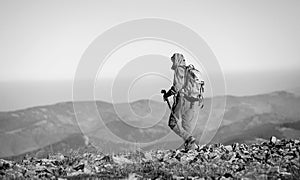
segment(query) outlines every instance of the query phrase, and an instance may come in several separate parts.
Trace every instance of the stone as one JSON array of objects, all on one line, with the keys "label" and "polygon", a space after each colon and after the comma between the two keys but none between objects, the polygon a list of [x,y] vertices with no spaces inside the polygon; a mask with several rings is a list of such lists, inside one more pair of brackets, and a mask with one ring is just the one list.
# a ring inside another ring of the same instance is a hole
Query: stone
[{"label": "stone", "polygon": [[275,139],[270,137],[270,143],[261,142],[249,145],[236,143],[233,145],[224,146],[220,144],[211,144],[196,150],[191,150],[186,152],[178,150],[162,150],[138,153],[126,153],[114,155],[109,155],[86,153],[65,156],[61,154],[52,155],[47,158],[39,159],[28,157],[19,162],[9,161],[0,159],[0,179],[18,179],[22,178],[31,179],[57,179],[61,178],[68,179],[85,177],[89,177],[95,175],[99,175],[104,178],[111,179],[122,179],[132,177],[131,179],[171,179],[172,177],[178,179],[200,179],[200,177],[207,177],[207,179],[265,179],[269,178],[274,179],[290,179],[299,175],[297,173],[300,166],[299,156],[300,148],[300,143],[297,144],[295,140]]},{"label": "stone", "polygon": [[12,162],[1,159],[0,160],[0,170],[4,170],[8,169],[12,166]]},{"label": "stone", "polygon": [[147,161],[145,162],[149,161],[153,161],[152,155],[148,152],[145,152],[144,155],[144,161]]},{"label": "stone", "polygon": [[271,143],[275,144],[277,142],[277,138],[275,136],[271,136],[270,141]]},{"label": "stone", "polygon": [[186,179],[182,176],[173,175],[172,179],[179,180]]},{"label": "stone", "polygon": [[114,162],[120,165],[126,164],[130,164],[134,163],[130,160],[122,156],[114,156],[112,157],[113,161]]},{"label": "stone", "polygon": [[233,149],[231,145],[227,145],[226,147],[225,145],[225,149],[230,152],[234,150]]},{"label": "stone", "polygon": [[85,166],[86,165],[82,163],[80,164],[79,164],[72,168],[76,171],[82,170],[82,172]]},{"label": "stone", "polygon": [[291,176],[292,174],[288,172],[280,172],[281,175],[286,176]]}]

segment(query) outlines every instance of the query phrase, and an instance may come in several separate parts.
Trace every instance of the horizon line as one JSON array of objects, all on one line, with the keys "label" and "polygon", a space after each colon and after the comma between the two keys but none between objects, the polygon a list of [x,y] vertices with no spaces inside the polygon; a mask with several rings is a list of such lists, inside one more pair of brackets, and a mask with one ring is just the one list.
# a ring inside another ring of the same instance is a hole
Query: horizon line
[{"label": "horizon line", "polygon": [[[9,113],[13,112],[26,110],[34,108],[38,108],[52,106],[65,103],[75,103],[94,102],[99,102],[111,104],[123,104],[127,103],[131,104],[140,101],[151,101],[160,103],[164,103],[163,101],[159,101],[145,98],[146,99],[141,98],[141,99],[134,100],[129,102],[119,102],[113,103],[102,99],[90,100],[83,100],[71,101],[73,100],[65,101],[58,101],[53,103],[47,104],[43,104],[34,106],[30,106],[22,108],[15,109],[11,110],[5,111],[0,110],[0,113]],[[218,95],[211,97],[204,97],[204,99],[218,98],[223,97],[225,96],[226,98],[231,97],[235,97],[239,98],[244,97],[250,97],[264,95],[269,95],[275,93],[288,93],[293,95],[297,97],[300,97],[297,93],[288,91],[289,90],[277,90],[273,91],[264,93],[259,93],[248,95],[231,95],[233,94]]]}]

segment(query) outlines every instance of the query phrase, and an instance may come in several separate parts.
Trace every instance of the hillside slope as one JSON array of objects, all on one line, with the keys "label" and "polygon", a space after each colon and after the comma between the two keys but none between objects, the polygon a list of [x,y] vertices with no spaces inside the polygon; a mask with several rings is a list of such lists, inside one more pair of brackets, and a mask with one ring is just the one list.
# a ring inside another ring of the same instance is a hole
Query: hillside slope
[{"label": "hillside slope", "polygon": [[201,178],[210,179],[297,179],[300,175],[300,140],[295,140],[279,139],[273,137],[268,141],[249,145],[237,143],[225,146],[221,144],[215,144],[203,146],[196,149],[187,151],[183,150],[168,150],[138,151],[118,154],[104,154],[97,152],[90,153],[86,152],[72,152],[65,154],[51,154],[46,158],[38,159],[34,157],[27,157],[19,162],[12,161],[8,161],[0,159],[0,179],[56,179],[60,178],[69,179],[147,179],[199,179]]},{"label": "hillside slope", "polygon": [[[65,139],[83,133],[91,139],[93,139],[98,148],[114,147],[118,144],[128,144],[124,147],[128,147],[140,142],[145,149],[159,147],[163,146],[168,149],[181,145],[182,141],[178,140],[177,136],[167,127],[168,117],[170,112],[165,103],[146,100],[140,100],[130,103],[112,104],[100,101],[92,102],[93,101],[74,102],[76,106],[76,114],[74,111],[74,104],[71,102],[65,102],[47,106],[36,107],[10,112],[0,112],[0,144],[0,157],[4,157],[15,156],[40,149],[59,142],[66,142]],[[200,112],[194,133],[199,139],[202,135],[204,128],[211,132],[215,143],[221,142],[225,144],[236,141],[245,142],[261,138],[265,138],[274,134],[283,138],[299,137],[299,128],[297,128],[300,118],[300,97],[288,92],[281,91],[271,93],[251,96],[239,97],[232,96],[209,98],[205,98],[205,107]],[[209,116],[213,122],[216,117],[210,115],[211,110],[221,112],[220,105],[223,101],[226,97],[226,104],[224,117],[220,127],[212,123],[206,127]],[[122,148],[115,148],[117,153],[125,149]],[[107,143],[98,143],[105,140]],[[217,131],[216,135],[213,131]]]}]

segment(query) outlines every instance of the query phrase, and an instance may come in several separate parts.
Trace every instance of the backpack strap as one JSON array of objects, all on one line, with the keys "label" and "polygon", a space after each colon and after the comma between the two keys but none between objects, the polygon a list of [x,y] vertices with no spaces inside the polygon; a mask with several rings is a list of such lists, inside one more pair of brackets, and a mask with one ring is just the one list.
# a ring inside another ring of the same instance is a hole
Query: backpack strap
[{"label": "backpack strap", "polygon": [[177,92],[180,92],[183,88],[184,90],[185,85],[186,87],[187,80],[186,82],[187,72],[188,66],[183,65],[179,65],[181,66],[177,66],[183,68],[185,72],[184,73],[184,82],[182,88]]},{"label": "backpack strap", "polygon": [[[185,66],[185,78],[184,82],[185,80],[183,87],[184,89],[186,87],[188,82],[187,77],[188,71],[196,68],[191,64],[187,65],[189,66]],[[186,93],[185,95],[187,95]]]},{"label": "backpack strap", "polygon": [[[204,92],[204,81],[201,81],[201,85],[199,94],[197,98],[192,97],[191,98],[188,94],[184,93],[184,98],[189,101],[191,102],[191,108],[192,106],[197,100],[199,103],[199,107],[203,101],[203,97],[202,93]],[[199,70],[194,67],[195,66],[191,64],[185,67],[185,82],[183,88],[186,87],[187,83],[188,83],[187,80],[187,74],[189,70],[194,70],[200,72]],[[203,108],[203,105],[200,107]]]},{"label": "backpack strap", "polygon": [[187,66],[183,65],[180,65],[176,67],[180,67],[184,69],[185,70],[184,77],[184,83],[182,87],[178,92],[186,87],[187,83],[188,83],[187,80],[187,76],[188,70],[193,69],[195,69],[193,65],[191,64]]}]

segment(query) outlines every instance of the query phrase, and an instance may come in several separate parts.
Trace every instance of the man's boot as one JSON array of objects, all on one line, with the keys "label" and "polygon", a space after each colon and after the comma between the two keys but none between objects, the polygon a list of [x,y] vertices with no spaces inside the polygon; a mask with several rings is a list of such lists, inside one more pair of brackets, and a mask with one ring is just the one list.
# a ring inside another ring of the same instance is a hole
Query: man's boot
[{"label": "man's boot", "polygon": [[190,136],[185,142],[185,149],[186,151],[191,150],[193,150],[197,148],[197,144],[196,146],[195,141],[196,139],[192,136]]}]

